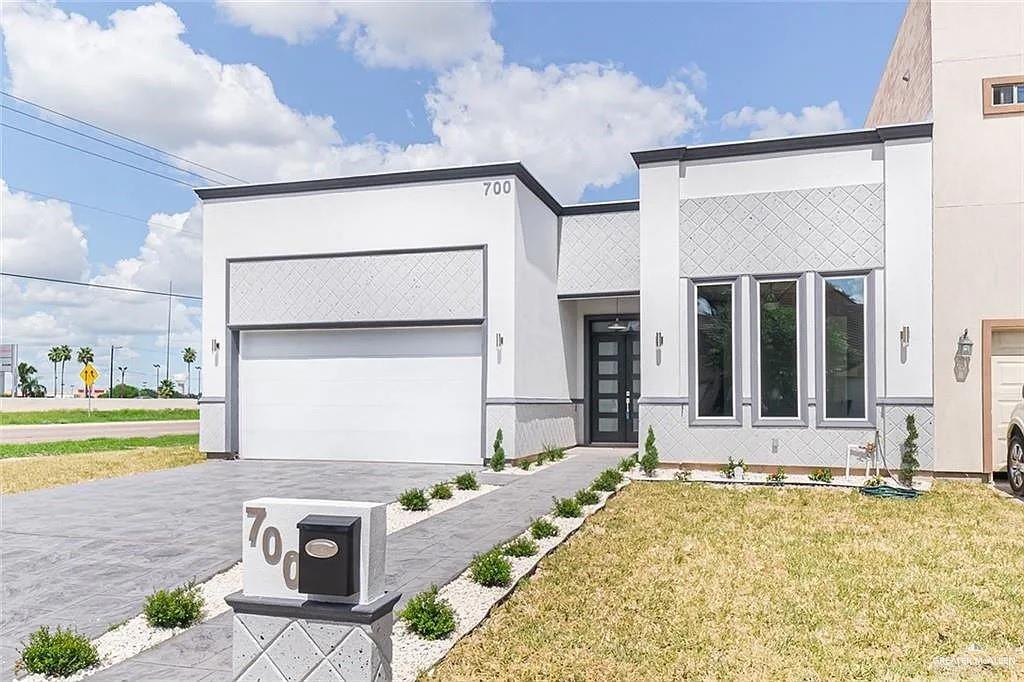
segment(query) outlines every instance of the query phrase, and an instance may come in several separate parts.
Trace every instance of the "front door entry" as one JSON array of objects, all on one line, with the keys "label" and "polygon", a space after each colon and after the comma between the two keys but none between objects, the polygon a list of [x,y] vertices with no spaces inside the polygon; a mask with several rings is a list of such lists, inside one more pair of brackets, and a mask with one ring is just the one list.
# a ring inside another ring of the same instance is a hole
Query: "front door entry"
[{"label": "front door entry", "polygon": [[590,369],[589,426],[591,442],[623,443],[638,443],[639,418],[637,405],[640,394],[640,345],[638,320],[621,321],[595,321],[590,323]]}]

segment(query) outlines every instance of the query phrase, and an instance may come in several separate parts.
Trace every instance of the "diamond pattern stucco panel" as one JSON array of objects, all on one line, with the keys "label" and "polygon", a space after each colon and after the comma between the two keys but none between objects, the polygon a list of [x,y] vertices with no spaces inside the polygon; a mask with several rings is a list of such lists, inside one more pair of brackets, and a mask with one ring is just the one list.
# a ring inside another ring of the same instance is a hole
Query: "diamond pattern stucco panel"
[{"label": "diamond pattern stucco panel", "polygon": [[686,199],[680,202],[680,268],[683,277],[823,271],[882,267],[884,263],[884,186],[879,183],[740,195]]},{"label": "diamond pattern stucco panel", "polygon": [[482,250],[453,250],[428,252],[298,258],[234,262],[230,264],[229,323],[235,325],[357,322],[378,320],[395,321],[477,319],[483,317],[484,266]]},{"label": "diamond pattern stucco panel", "polygon": [[576,409],[574,404],[535,404],[535,405],[516,405],[515,457],[523,457],[541,452],[546,446],[569,447],[576,444]]},{"label": "diamond pattern stucco panel", "polygon": [[640,289],[640,228],[638,211],[564,216],[561,221],[561,234],[557,289],[559,295],[627,291],[635,291]]}]

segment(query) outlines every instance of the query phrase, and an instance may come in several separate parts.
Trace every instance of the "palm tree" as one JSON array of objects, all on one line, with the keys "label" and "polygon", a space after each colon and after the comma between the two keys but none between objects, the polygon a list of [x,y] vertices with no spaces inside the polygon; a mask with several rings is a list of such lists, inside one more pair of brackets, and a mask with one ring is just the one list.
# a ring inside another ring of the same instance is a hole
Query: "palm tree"
[{"label": "palm tree", "polygon": [[41,397],[45,395],[45,388],[41,385],[35,377],[37,370],[35,367],[24,362],[20,362],[17,367],[18,373],[18,381],[20,388],[21,397]]},{"label": "palm tree", "polygon": [[59,347],[60,353],[60,357],[61,367],[60,371],[61,385],[61,397],[64,397],[64,378],[65,364],[72,359],[72,352],[70,346],[66,345],[62,345]]},{"label": "palm tree", "polygon": [[[91,347],[80,347],[77,352],[77,361],[84,366],[88,365],[94,361],[94,354]],[[86,394],[87,396],[91,395],[91,387],[86,385]]]},{"label": "palm tree", "polygon": [[191,365],[197,360],[197,353],[192,347],[185,347],[182,352],[182,358],[187,367],[187,394],[191,396]]},{"label": "palm tree", "polygon": [[63,355],[60,346],[53,346],[49,351],[47,355],[48,360],[52,362],[54,367],[54,373],[53,396],[57,397],[57,366],[62,360]]}]

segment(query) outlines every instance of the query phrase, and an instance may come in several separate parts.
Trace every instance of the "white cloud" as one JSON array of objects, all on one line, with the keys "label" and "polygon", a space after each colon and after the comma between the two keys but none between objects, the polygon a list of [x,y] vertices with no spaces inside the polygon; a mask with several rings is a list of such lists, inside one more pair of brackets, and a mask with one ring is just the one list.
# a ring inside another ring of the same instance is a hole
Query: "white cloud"
[{"label": "white cloud", "polygon": [[12,192],[4,180],[0,178],[0,219],[2,239],[3,270],[17,273],[76,279],[83,277],[88,270],[88,249],[86,235],[74,222],[70,208],[66,203],[52,200],[38,201],[21,192]]},{"label": "white cloud", "polygon": [[588,63],[534,68],[488,59],[466,62],[440,74],[424,102],[435,140],[404,146],[370,138],[352,142],[342,140],[331,117],[301,113],[279,101],[269,76],[252,64],[224,64],[181,41],[184,26],[172,8],[159,4],[112,12],[108,27],[48,5],[20,6],[5,12],[2,18],[11,85],[16,94],[135,137],[251,181],[283,180],[521,158],[562,201],[575,201],[586,186],[610,186],[635,171],[627,153],[634,149],[672,143],[704,119],[704,107],[681,80],[673,79],[654,87],[616,66]]},{"label": "white cloud", "polygon": [[406,68],[422,66],[439,69],[470,59],[500,59],[502,51],[491,36],[492,16],[488,5],[473,2],[262,2],[218,0],[218,6],[232,23],[248,27],[258,35],[277,37],[294,44],[309,41],[328,29],[336,29],[338,45],[353,52],[360,61],[368,66]]},{"label": "white cloud", "polygon": [[735,128],[750,128],[750,138],[764,138],[829,132],[849,128],[849,123],[838,101],[834,100],[822,106],[807,106],[802,108],[799,114],[789,112],[781,113],[774,107],[763,109],[755,109],[747,105],[740,110],[729,112],[722,117],[722,129]]}]

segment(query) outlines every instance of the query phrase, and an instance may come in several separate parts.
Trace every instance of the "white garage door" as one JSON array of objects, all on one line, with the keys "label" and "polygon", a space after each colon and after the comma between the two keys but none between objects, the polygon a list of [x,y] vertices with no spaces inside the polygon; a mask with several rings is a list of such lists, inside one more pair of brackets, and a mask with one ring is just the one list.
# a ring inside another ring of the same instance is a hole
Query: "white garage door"
[{"label": "white garage door", "polygon": [[239,456],[247,458],[357,460],[447,463],[481,463],[481,396],[482,392],[481,329],[454,327],[375,330],[258,331],[241,332],[239,370]]},{"label": "white garage door", "polygon": [[1006,437],[1010,414],[1014,408],[1022,399],[1021,391],[1024,384],[1024,330],[1011,330],[1009,331],[994,331],[992,338],[992,357],[991,389],[993,393],[991,403],[993,432],[991,436],[993,443],[992,455],[994,470],[1005,471],[1007,446]]}]

